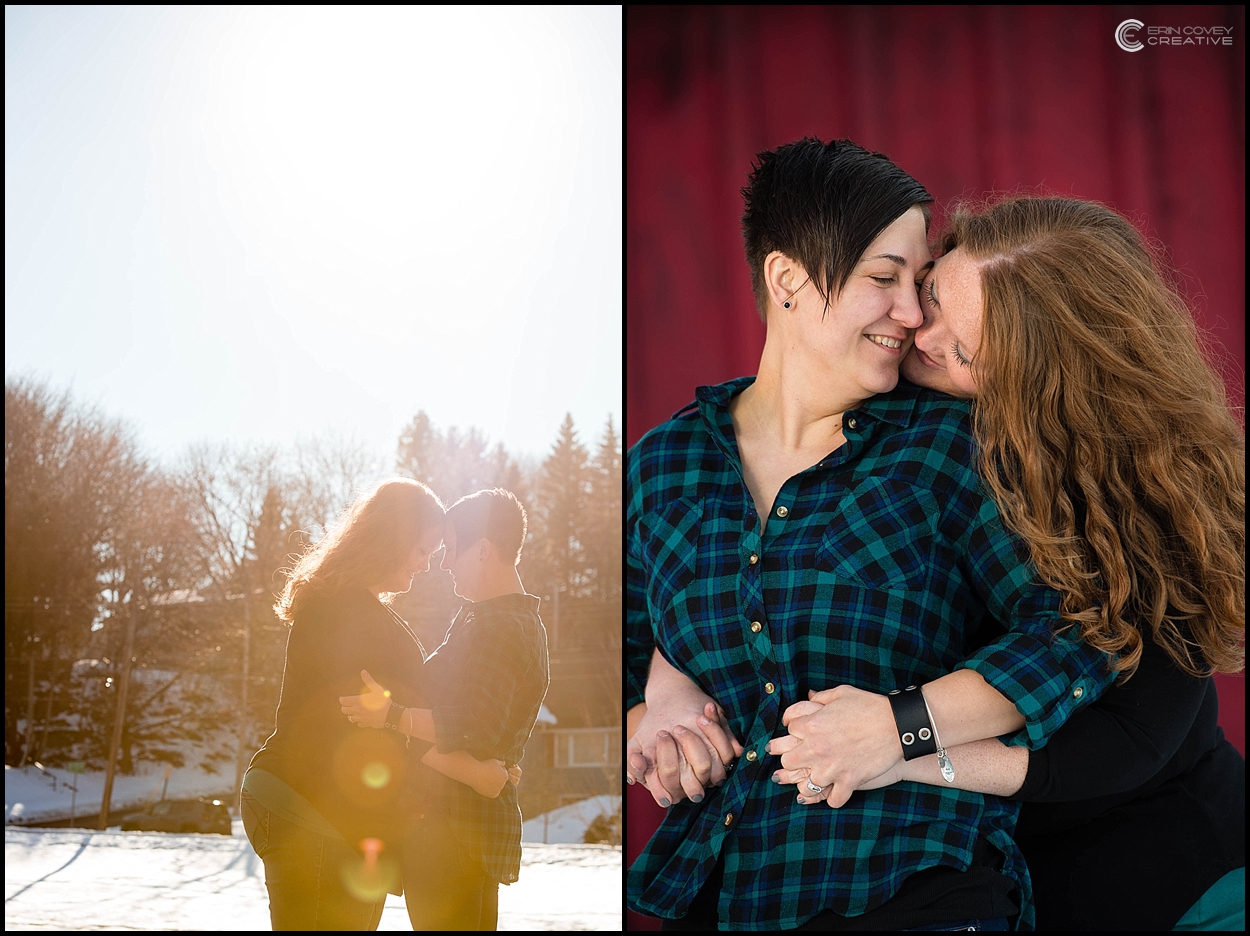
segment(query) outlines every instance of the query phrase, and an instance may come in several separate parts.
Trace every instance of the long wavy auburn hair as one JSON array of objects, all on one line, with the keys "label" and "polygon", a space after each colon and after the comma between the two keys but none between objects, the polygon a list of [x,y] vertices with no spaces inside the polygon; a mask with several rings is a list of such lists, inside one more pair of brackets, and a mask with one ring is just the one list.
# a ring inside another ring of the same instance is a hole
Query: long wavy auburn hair
[{"label": "long wavy auburn hair", "polygon": [[980,267],[984,327],[974,372],[979,387],[973,421],[980,446],[981,472],[1008,525],[1026,541],[1040,576],[1065,596],[1061,615],[1089,644],[1111,654],[1121,683],[1131,677],[1141,657],[1144,627],[1181,669],[1194,676],[1240,672],[1244,665],[1245,571],[1245,501],[1244,432],[1230,410],[1223,382],[1205,358],[1187,305],[1133,226],[1116,212],[1096,203],[1063,198],[1011,196],[987,207],[959,206],[951,214],[942,252],[959,247]]},{"label": "long wavy auburn hair", "polygon": [[[425,485],[415,480],[396,478],[381,483],[371,491],[360,495],[339,517],[319,542],[309,546],[288,574],[284,591],[273,607],[278,617],[289,624],[294,622],[307,599],[313,595],[337,593],[345,588],[357,586],[371,588],[398,570],[422,538],[443,529],[445,510],[439,498]],[[383,595],[382,600],[389,604],[390,595]]]}]

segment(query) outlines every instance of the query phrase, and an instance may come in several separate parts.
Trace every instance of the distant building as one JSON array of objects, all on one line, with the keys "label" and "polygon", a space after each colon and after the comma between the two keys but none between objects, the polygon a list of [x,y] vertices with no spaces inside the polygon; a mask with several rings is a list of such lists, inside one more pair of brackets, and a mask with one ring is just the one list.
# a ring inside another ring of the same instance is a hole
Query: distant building
[{"label": "distant building", "polygon": [[543,706],[555,717],[555,723],[538,722],[521,763],[523,777],[518,792],[523,817],[530,817],[595,796],[621,796],[622,783],[621,604],[573,601],[564,603],[557,618],[554,606],[544,603],[540,611],[548,630],[550,662],[550,686]]}]

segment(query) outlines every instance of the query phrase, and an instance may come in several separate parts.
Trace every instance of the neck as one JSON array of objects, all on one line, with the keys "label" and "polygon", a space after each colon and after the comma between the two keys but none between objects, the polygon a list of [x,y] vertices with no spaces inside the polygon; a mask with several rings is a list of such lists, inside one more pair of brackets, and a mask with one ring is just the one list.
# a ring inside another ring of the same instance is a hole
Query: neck
[{"label": "neck", "polygon": [[487,571],[479,582],[479,588],[471,599],[474,603],[484,601],[510,594],[524,594],[525,590],[514,565]]},{"label": "neck", "polygon": [[756,381],[736,399],[735,420],[756,431],[772,436],[775,444],[788,452],[821,445],[839,433],[843,412],[861,404],[865,398],[861,389],[858,393],[842,385],[838,375],[830,373],[826,362],[819,361],[800,343],[770,328]]}]

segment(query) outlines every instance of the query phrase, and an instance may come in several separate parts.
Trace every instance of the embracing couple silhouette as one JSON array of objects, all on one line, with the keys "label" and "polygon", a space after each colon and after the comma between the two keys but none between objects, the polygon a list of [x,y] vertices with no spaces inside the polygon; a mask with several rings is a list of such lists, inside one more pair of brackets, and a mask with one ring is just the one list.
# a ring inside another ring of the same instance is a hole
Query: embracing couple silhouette
[{"label": "embracing couple silhouette", "polygon": [[[331,529],[296,562],[274,610],[290,626],[282,690],[272,734],[252,759],[241,790],[241,814],[249,841],[264,862],[273,929],[377,929],[387,893],[403,894],[414,930],[496,929],[498,885],[519,879],[521,823],[516,791],[520,760],[549,684],[547,646],[537,598],[526,593],[516,569],[525,537],[526,513],[514,495],[502,489],[477,491],[446,508],[430,488],[414,480],[392,478],[356,499]],[[427,649],[390,604],[394,595],[406,592],[441,547],[458,596],[466,600],[439,647]]]}]

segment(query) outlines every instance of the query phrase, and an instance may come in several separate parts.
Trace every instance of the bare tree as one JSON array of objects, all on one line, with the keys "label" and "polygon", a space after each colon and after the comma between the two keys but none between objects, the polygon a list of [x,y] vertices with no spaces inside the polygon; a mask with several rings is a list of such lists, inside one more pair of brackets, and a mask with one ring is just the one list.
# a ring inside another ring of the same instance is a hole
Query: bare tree
[{"label": "bare tree", "polygon": [[304,528],[311,542],[318,540],[333,521],[358,495],[387,476],[386,460],[357,440],[332,434],[298,440],[295,446],[287,498],[297,524]]},{"label": "bare tree", "polygon": [[249,579],[247,563],[270,491],[284,487],[279,450],[271,446],[238,446],[199,444],[190,448],[178,477],[180,487],[191,504],[192,516],[203,551],[202,557],[206,588],[225,610],[227,638],[239,646],[239,699],[236,712],[237,749],[235,790],[241,784],[244,762],[254,744],[251,713],[248,697],[251,679],[253,616],[268,615],[265,590]]},{"label": "bare tree", "polygon": [[[146,470],[129,427],[73,400],[69,392],[57,393],[34,377],[5,380],[5,648],[6,686],[25,686],[25,706],[6,691],[6,763],[21,763],[30,755],[37,681],[53,692],[63,680],[61,672],[87,643],[93,626],[100,627],[103,598],[98,577],[105,567],[116,530]],[[25,730],[19,734],[16,723],[25,714]]]}]

